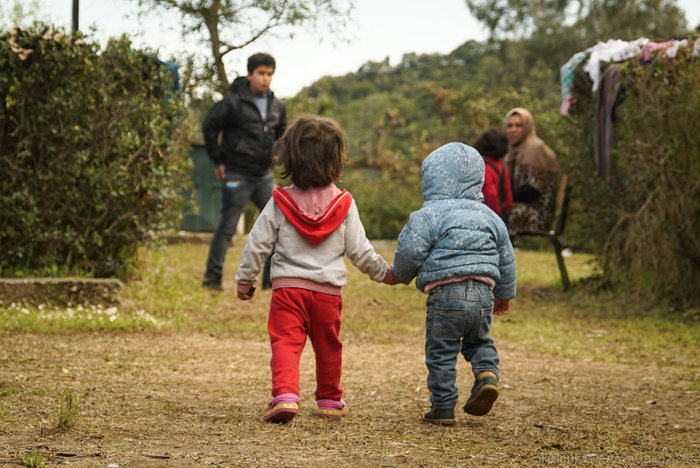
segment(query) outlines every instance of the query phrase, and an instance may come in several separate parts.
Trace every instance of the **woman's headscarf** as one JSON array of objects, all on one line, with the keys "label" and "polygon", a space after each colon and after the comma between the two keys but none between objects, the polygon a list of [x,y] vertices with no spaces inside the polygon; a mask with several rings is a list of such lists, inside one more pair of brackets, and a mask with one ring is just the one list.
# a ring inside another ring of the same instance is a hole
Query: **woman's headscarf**
[{"label": "woman's headscarf", "polygon": [[559,168],[554,152],[539,138],[536,136],[534,120],[531,113],[527,110],[521,107],[517,107],[510,110],[506,115],[505,122],[513,115],[519,115],[523,123],[523,135],[521,140],[517,144],[509,146],[509,151],[505,158],[505,162],[512,174],[516,165],[527,165],[547,170],[553,172],[558,172]]}]

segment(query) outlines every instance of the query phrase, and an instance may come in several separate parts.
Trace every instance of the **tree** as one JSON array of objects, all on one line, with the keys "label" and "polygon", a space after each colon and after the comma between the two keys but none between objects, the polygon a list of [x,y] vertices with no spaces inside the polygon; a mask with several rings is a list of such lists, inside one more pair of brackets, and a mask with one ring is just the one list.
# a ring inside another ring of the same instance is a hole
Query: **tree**
[{"label": "tree", "polygon": [[485,24],[489,30],[490,40],[497,50],[497,55],[505,68],[509,68],[510,84],[514,86],[526,86],[542,89],[551,86],[551,82],[558,80],[560,66],[574,53],[585,49],[600,41],[611,39],[633,40],[641,36],[656,39],[685,34],[688,26],[683,12],[677,5],[675,0],[464,0],[475,18]]},{"label": "tree", "polygon": [[182,33],[184,37],[199,36],[210,46],[211,60],[220,90],[225,91],[229,83],[224,60],[225,56],[233,51],[247,46],[264,36],[289,27],[297,27],[303,25],[317,26],[321,23],[327,24],[332,30],[344,24],[354,4],[354,0],[190,0],[136,0],[141,8],[151,7],[157,10],[178,12],[183,20]]},{"label": "tree", "polygon": [[38,23],[30,29],[14,28],[0,36],[0,217],[0,276],[47,275],[51,276],[91,272],[98,276],[125,275],[137,259],[137,248],[143,243],[157,240],[176,224],[182,210],[181,188],[190,167],[189,159],[184,156],[189,146],[181,121],[187,114],[179,95],[172,93],[161,99],[157,95],[161,76],[150,52],[134,48],[126,37],[110,40],[103,50],[98,43],[83,41],[81,32],[71,36]]},{"label": "tree", "polygon": [[465,0],[471,13],[489,28],[491,39],[518,41],[528,39],[538,34],[543,35],[557,34],[562,37],[573,34],[575,38],[589,46],[590,42],[611,37],[628,40],[634,39],[640,35],[660,37],[685,32],[687,25],[684,13],[677,5],[676,0]]}]

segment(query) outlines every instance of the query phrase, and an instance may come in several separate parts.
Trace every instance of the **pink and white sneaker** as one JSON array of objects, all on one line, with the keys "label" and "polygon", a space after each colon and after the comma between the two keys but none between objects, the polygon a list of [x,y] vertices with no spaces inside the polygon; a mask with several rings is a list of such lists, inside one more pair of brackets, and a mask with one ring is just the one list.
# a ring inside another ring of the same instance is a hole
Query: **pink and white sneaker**
[{"label": "pink and white sneaker", "polygon": [[343,400],[319,399],[321,400],[317,400],[317,405],[319,409],[317,414],[321,417],[335,419],[341,418],[347,415],[349,411],[347,403]]},{"label": "pink and white sneaker", "polygon": [[281,394],[273,398],[273,399],[267,407],[263,416],[263,421],[275,423],[284,423],[293,419],[298,412],[298,405],[299,399],[298,395],[291,393],[287,393],[285,394]]}]

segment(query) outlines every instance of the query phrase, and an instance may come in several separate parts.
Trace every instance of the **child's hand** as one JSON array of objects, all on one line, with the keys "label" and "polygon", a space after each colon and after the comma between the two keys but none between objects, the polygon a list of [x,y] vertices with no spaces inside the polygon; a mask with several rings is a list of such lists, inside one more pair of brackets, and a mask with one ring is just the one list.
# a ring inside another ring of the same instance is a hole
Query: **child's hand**
[{"label": "child's hand", "polygon": [[510,300],[503,300],[495,299],[494,302],[494,314],[497,315],[504,315],[508,313],[510,309]]},{"label": "child's hand", "polygon": [[252,284],[244,284],[238,283],[237,288],[237,295],[238,299],[246,301],[253,299],[255,289]]},{"label": "child's hand", "polygon": [[400,283],[405,284],[409,284],[410,282],[411,281],[405,282],[400,280],[394,276],[393,272],[393,268],[390,266],[387,270],[385,277],[382,281],[382,283],[390,285],[396,285]]}]

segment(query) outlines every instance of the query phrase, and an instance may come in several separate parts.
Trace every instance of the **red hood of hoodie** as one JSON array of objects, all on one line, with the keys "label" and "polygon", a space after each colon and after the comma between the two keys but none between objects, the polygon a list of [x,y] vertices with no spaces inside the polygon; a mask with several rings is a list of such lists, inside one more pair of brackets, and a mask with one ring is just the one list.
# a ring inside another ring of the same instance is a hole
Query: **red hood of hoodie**
[{"label": "red hood of hoodie", "polygon": [[273,189],[272,195],[275,202],[282,212],[285,217],[309,243],[315,246],[321,243],[337,229],[346,217],[352,202],[352,195],[346,190],[342,190],[331,202],[326,209],[320,216],[313,218],[306,216],[301,210],[290,194],[280,187]]}]

